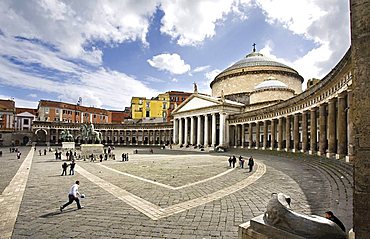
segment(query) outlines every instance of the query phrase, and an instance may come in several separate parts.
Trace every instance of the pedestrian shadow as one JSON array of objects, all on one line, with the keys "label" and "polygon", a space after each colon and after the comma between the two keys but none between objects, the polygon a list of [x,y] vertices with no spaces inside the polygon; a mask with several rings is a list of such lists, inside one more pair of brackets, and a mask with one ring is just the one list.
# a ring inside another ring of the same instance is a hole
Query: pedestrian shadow
[{"label": "pedestrian shadow", "polygon": [[58,211],[60,210],[44,214],[39,217],[43,218],[47,218],[62,214],[73,212],[79,210],[76,208],[74,209],[70,208],[72,209],[64,209],[63,212]]}]

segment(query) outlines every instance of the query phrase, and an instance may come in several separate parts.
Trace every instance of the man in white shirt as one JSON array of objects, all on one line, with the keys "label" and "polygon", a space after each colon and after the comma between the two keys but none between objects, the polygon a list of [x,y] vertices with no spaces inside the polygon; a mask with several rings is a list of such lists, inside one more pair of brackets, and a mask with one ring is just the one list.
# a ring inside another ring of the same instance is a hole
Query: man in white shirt
[{"label": "man in white shirt", "polygon": [[76,201],[77,207],[78,209],[82,209],[84,207],[80,205],[80,203],[78,195],[82,195],[78,192],[78,190],[80,182],[78,181],[76,181],[74,185],[73,184],[69,192],[68,197],[69,201],[64,204],[65,205],[60,206],[60,211],[62,212],[64,208],[73,203],[73,201]]}]

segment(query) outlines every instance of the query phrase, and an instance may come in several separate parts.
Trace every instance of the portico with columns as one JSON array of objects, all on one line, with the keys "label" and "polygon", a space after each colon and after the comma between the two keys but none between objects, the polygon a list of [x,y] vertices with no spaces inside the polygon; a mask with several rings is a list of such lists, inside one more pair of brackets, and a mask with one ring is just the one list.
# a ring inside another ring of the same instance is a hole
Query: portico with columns
[{"label": "portico with columns", "polygon": [[229,115],[234,114],[241,113],[243,106],[243,104],[222,98],[223,97],[218,98],[196,93],[194,93],[176,109],[172,113],[174,117],[173,122],[173,142],[180,147],[189,147],[213,149],[217,147],[225,148],[229,147],[229,134],[228,119]]}]

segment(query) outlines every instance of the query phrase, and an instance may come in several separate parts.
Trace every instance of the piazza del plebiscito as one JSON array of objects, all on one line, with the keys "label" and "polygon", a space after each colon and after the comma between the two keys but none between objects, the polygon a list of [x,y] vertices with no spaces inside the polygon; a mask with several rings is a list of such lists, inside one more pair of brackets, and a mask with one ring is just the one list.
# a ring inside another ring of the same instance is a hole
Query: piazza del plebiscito
[{"label": "piazza del plebiscito", "polygon": [[[302,92],[303,77],[294,69],[286,65],[273,60],[254,50],[249,54],[217,75],[211,83],[212,96],[200,93],[194,83],[194,93],[173,111],[173,121],[169,123],[109,124],[98,124],[94,127],[102,133],[103,143],[108,144],[126,146],[165,146],[177,149],[200,151],[224,151],[230,148],[247,148],[296,152],[304,152],[350,161],[352,152],[352,144],[351,140],[352,124],[349,118],[352,78],[350,49],[330,73],[306,90]],[[76,143],[80,143],[79,132],[79,124],[34,121],[33,128],[36,137],[34,141],[53,145],[59,143],[61,131],[67,129],[75,135]]]},{"label": "piazza del plebiscito", "polygon": [[[255,149],[273,152],[289,152],[283,155],[306,154],[314,155],[322,162],[340,161],[353,169],[353,185],[347,199],[353,197],[353,212],[351,216],[356,238],[369,238],[370,230],[370,143],[368,136],[370,125],[369,110],[370,112],[369,71],[370,58],[369,51],[370,36],[369,13],[369,2],[364,0],[349,1],[351,13],[351,46],[330,72],[303,90],[303,77],[293,68],[264,56],[254,48],[246,56],[218,74],[210,84],[212,95],[200,93],[194,83],[194,93],[174,109],[172,122],[145,124],[96,124],[95,129],[102,133],[102,143],[108,145],[131,146],[162,146],[176,150],[191,151],[222,152],[230,150],[241,152],[245,149]],[[46,145],[60,144],[60,133],[67,129],[74,135],[77,145],[81,141],[78,136],[80,124],[34,121],[32,127],[34,142]]]}]

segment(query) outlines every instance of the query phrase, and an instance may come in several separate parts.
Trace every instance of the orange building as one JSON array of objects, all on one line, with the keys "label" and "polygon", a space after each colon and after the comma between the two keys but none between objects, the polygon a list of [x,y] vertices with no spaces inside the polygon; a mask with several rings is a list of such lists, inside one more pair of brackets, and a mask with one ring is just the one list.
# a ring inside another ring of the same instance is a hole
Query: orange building
[{"label": "orange building", "polygon": [[0,99],[0,130],[13,130],[14,128],[14,122],[16,109],[15,108],[15,102],[12,100],[4,100]]},{"label": "orange building", "polygon": [[68,103],[52,101],[44,100],[39,101],[37,118],[39,121],[54,122],[81,123],[92,123],[96,124],[105,123],[111,123],[111,115],[108,110],[92,107],[87,107]]},{"label": "orange building", "polygon": [[111,116],[111,123],[116,124],[122,124],[125,120],[126,119],[130,119],[131,117],[131,112],[130,107],[125,107],[125,110],[123,111],[117,111],[111,110],[109,111]]},{"label": "orange building", "polygon": [[164,94],[168,94],[170,102],[170,105],[168,109],[167,110],[167,122],[170,122],[173,117],[172,118],[171,112],[179,105],[189,97],[192,93],[185,92],[179,91],[169,91]]}]

